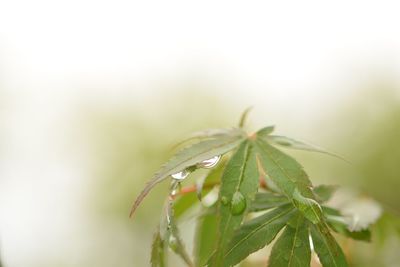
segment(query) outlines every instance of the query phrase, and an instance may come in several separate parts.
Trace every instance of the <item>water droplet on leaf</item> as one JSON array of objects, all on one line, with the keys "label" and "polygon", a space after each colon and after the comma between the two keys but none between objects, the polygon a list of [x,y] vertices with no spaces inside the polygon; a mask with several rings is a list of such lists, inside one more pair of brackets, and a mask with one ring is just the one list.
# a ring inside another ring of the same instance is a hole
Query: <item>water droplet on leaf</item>
[{"label": "water droplet on leaf", "polygon": [[182,171],[171,175],[172,178],[176,180],[184,180],[190,173],[190,171],[186,169]]},{"label": "water droplet on leaf", "polygon": [[224,206],[225,205],[229,204],[229,201],[227,197],[223,196],[222,198],[221,196],[221,202]]},{"label": "water droplet on leaf", "polygon": [[221,157],[222,156],[218,155],[212,158],[205,160],[198,164],[198,167],[201,168],[211,168],[215,166],[219,161]]},{"label": "water droplet on leaf", "polygon": [[237,192],[236,191],[233,195],[231,202],[231,213],[234,215],[239,215],[243,213],[246,208],[246,200],[242,194],[243,193]]}]

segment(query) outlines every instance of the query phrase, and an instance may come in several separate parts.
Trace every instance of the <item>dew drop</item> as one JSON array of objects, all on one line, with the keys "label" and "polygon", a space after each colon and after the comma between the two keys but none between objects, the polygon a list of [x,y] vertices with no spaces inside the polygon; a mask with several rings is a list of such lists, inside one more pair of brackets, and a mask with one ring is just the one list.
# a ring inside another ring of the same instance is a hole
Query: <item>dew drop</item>
[{"label": "dew drop", "polygon": [[172,197],[176,196],[177,192],[177,189],[173,189],[170,193],[170,194]]},{"label": "dew drop", "polygon": [[216,156],[215,156],[209,159],[205,160],[198,164],[198,167],[201,168],[210,168],[214,167],[218,163],[221,158],[221,157],[222,156],[218,155]]},{"label": "dew drop", "polygon": [[246,208],[246,200],[243,195],[239,192],[235,192],[233,195],[231,202],[231,213],[234,215],[239,215],[243,213]]},{"label": "dew drop", "polygon": [[170,190],[170,195],[171,197],[175,197],[178,192],[180,189],[180,181],[175,179],[173,179],[171,183]]},{"label": "dew drop", "polygon": [[182,171],[171,175],[172,178],[176,180],[184,180],[190,173],[190,171],[186,169]]},{"label": "dew drop", "polygon": [[227,197],[223,196],[221,198],[221,203],[224,205],[228,205],[229,203],[229,201]]}]

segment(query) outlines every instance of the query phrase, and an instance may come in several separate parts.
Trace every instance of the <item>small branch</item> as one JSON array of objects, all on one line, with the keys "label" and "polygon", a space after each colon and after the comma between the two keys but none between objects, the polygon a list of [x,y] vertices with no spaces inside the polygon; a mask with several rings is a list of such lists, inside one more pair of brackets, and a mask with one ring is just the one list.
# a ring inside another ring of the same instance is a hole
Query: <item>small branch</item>
[{"label": "small branch", "polygon": [[[171,197],[174,199],[178,196],[182,195],[182,196],[187,194],[194,193],[197,191],[196,185],[192,185],[190,186],[185,187],[181,188],[174,196]],[[260,176],[259,183],[260,188],[266,189],[269,190],[264,178]],[[203,189],[211,189],[215,186],[221,184],[218,182],[214,182],[206,184],[203,185]]]},{"label": "small branch", "polygon": [[[184,187],[179,190],[179,192],[172,197],[175,198],[180,195],[185,195],[191,193],[193,193],[197,191],[196,185],[192,185],[190,186]],[[203,189],[210,189],[214,187],[214,186],[219,184],[219,182],[214,182],[212,183],[204,184],[203,187]]]}]

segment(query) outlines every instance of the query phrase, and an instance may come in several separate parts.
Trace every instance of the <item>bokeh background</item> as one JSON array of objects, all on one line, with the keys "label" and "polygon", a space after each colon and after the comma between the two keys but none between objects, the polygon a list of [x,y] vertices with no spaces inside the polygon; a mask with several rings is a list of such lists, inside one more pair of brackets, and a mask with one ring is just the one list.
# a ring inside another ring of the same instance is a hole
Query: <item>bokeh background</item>
[{"label": "bokeh background", "polygon": [[[399,228],[394,216],[400,214],[400,40],[400,4],[395,1],[232,1],[100,1],[90,0],[48,1],[2,0],[0,4],[0,256],[3,267],[20,267],[149,266],[149,249],[153,233],[158,221],[167,187],[164,183],[154,190],[139,209],[133,221],[128,218],[130,206],[146,181],[171,153],[171,145],[191,132],[204,128],[235,126],[242,110],[249,106],[254,107],[249,119],[249,130],[274,123],[279,133],[320,145],[340,154],[350,161],[351,166],[328,156],[297,152],[292,153],[305,167],[315,184],[324,183],[340,184],[352,190],[358,197],[377,199],[387,213],[379,222],[373,244],[344,241],[353,266],[399,266]],[[180,260],[171,257],[172,266],[183,266]],[[193,221],[184,222],[188,230]],[[190,230],[186,234],[190,244]]]}]

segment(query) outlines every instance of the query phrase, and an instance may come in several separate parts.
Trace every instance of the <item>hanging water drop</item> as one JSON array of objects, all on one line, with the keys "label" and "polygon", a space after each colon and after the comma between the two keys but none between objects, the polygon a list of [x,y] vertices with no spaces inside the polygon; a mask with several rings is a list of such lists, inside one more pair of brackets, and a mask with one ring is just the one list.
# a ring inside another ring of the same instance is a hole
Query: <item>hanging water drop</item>
[{"label": "hanging water drop", "polygon": [[171,175],[172,178],[176,180],[184,180],[190,173],[190,171],[186,169],[184,170],[183,170],[177,173]]},{"label": "hanging water drop", "polygon": [[180,189],[180,181],[175,179],[173,179],[171,183],[170,190],[170,195],[171,197],[175,197],[178,192]]},{"label": "hanging water drop", "polygon": [[177,189],[173,189],[172,191],[171,189],[170,195],[171,197],[175,197],[177,193]]},{"label": "hanging water drop", "polygon": [[198,164],[198,167],[201,168],[210,168],[214,167],[218,163],[221,158],[221,157],[222,156],[218,155],[216,156],[215,156],[209,159],[205,160]]},{"label": "hanging water drop", "polygon": [[231,213],[234,215],[239,215],[243,213],[246,208],[247,202],[246,204],[246,200],[242,194],[243,193],[237,192],[236,191],[233,195],[231,202]]},{"label": "hanging water drop", "polygon": [[178,247],[178,241],[175,236],[171,235],[170,236],[168,242],[169,247],[174,251],[176,252]]}]

